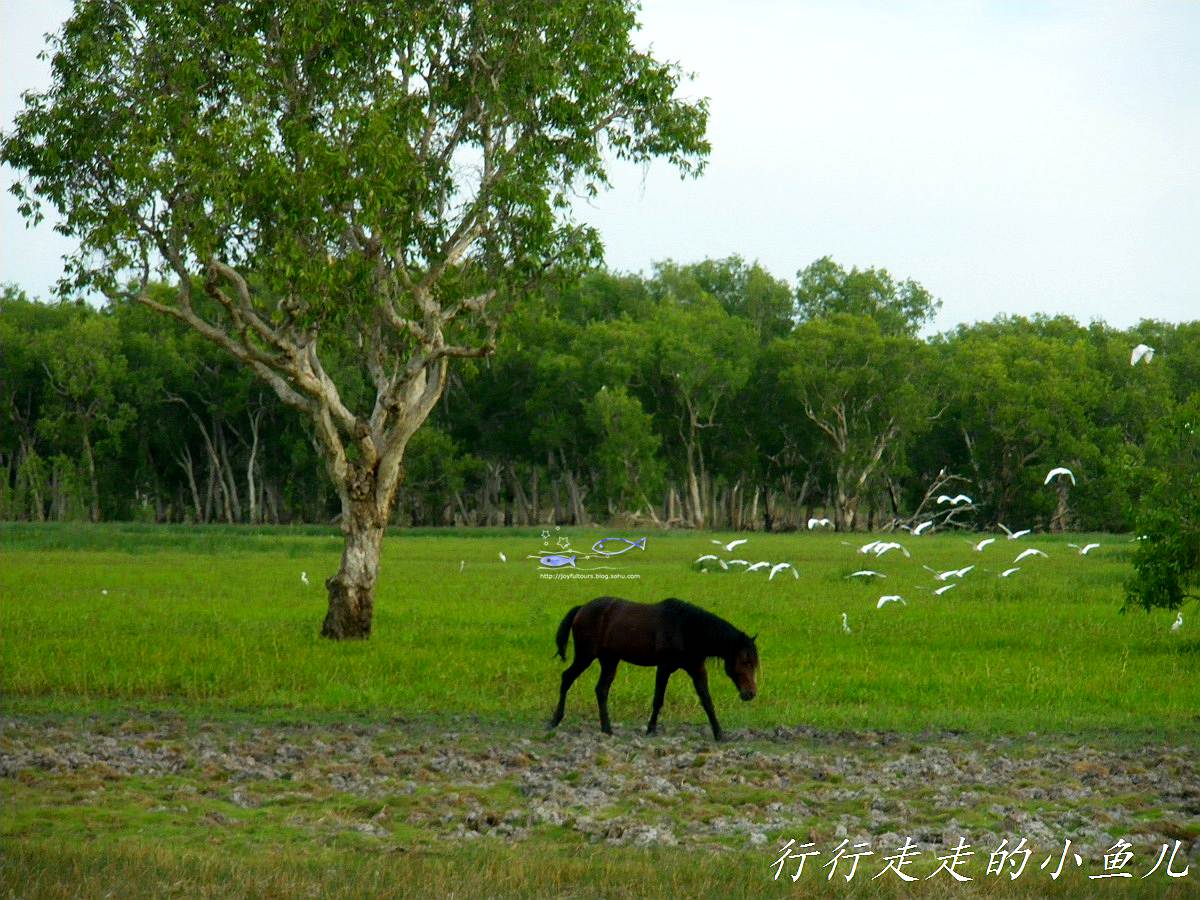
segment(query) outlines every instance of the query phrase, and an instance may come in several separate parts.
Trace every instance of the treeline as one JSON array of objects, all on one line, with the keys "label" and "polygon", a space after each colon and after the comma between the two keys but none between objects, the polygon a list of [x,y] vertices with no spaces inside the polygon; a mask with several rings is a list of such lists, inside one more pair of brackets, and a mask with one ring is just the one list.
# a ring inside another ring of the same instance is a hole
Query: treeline
[{"label": "treeline", "polygon": [[[841,530],[895,526],[932,518],[949,525],[1124,530],[1142,484],[1148,435],[1200,389],[1200,322],[1175,325],[1146,320],[1128,331],[1062,317],[1002,317],[925,339],[917,336],[939,304],[920,284],[819,259],[789,284],[735,257],[686,265],[662,263],[648,276],[596,272],[552,286],[518,304],[508,316],[495,357],[458,365],[442,404],[410,443],[395,522],[416,525],[576,524],[595,523],[780,530],[802,527],[810,516],[829,516]],[[306,423],[249,372],[202,338],[129,299],[98,310],[81,303],[37,304],[10,286],[0,298],[0,519],[191,522],[328,522],[339,510]],[[370,389],[353,347],[322,347],[342,394],[357,398]],[[1130,366],[1130,351],[1141,342],[1156,348],[1151,363]],[[1048,468],[1062,465],[1078,478],[1042,484]],[[955,507],[935,502],[941,493],[973,498]]]}]

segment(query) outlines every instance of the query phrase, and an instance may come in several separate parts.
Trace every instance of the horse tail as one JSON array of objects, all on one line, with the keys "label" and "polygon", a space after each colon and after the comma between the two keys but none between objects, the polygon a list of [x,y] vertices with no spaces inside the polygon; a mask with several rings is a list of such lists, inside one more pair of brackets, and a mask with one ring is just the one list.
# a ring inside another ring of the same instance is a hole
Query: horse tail
[{"label": "horse tail", "polygon": [[582,607],[580,606],[575,606],[568,611],[559,626],[556,634],[557,654],[562,660],[566,661],[565,651],[570,634],[571,626],[577,613]]}]

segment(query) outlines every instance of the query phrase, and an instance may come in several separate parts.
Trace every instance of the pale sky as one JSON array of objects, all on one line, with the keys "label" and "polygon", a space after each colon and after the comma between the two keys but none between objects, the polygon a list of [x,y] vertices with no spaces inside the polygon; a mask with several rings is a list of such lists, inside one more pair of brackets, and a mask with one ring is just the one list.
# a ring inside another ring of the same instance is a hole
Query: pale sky
[{"label": "pale sky", "polygon": [[[612,190],[576,211],[602,231],[612,268],[646,272],[655,260],[691,261],[737,253],[792,283],[797,270],[826,254],[845,266],[886,267],[896,278],[915,278],[945,302],[936,328],[1007,314],[1060,313],[1125,327],[1144,317],[1176,321],[1200,319],[1200,284],[1194,266],[1200,244],[1200,2],[895,2],[778,0],[644,0],[641,41],[698,76],[684,93],[710,97],[712,157],[702,179],[683,181],[666,165],[614,167]],[[44,32],[57,29],[71,6],[61,0],[0,0],[0,128],[9,129],[22,90],[47,84],[47,67],[35,59]],[[46,224],[26,231],[8,193],[0,206],[0,277],[44,297],[61,270],[60,255],[70,246]],[[5,168],[0,175],[6,189],[14,174]]]}]

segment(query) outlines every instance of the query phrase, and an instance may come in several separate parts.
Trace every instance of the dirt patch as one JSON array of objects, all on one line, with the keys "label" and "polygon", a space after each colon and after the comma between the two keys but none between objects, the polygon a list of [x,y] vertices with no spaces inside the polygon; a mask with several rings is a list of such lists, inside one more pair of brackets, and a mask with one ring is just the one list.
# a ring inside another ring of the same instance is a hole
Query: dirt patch
[{"label": "dirt patch", "polygon": [[1200,850],[1200,765],[1191,746],[1100,747],[1071,737],[982,740],[955,734],[832,733],[803,728],[737,733],[727,742],[715,744],[698,728],[650,738],[626,735],[605,737],[581,726],[550,733],[460,723],[445,731],[430,723],[265,726],[138,719],[121,724],[91,720],[66,723],[0,718],[0,777],[31,785],[42,779],[90,776],[117,789],[124,779],[167,779],[180,791],[220,796],[233,812],[278,809],[287,822],[303,820],[304,806],[340,798],[339,827],[385,840],[397,826],[433,839],[523,841],[535,836],[638,846],[763,847],[763,853],[789,839],[834,845],[844,839],[889,847],[910,838],[919,849],[941,851],[964,839],[986,855],[1006,838],[1014,845],[1022,837],[1045,854],[1072,840],[1072,849],[1097,857],[1122,838],[1146,854],[1178,839],[1193,865]]}]

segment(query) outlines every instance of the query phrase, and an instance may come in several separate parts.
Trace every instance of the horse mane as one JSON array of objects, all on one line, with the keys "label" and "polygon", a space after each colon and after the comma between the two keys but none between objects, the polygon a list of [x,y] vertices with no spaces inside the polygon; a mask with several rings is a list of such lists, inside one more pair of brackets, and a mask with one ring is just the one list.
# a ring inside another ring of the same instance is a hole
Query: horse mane
[{"label": "horse mane", "polygon": [[706,655],[724,657],[747,645],[753,646],[750,637],[727,621],[709,611],[677,598],[666,598],[662,604],[667,620],[687,637],[692,648],[704,648]]}]

